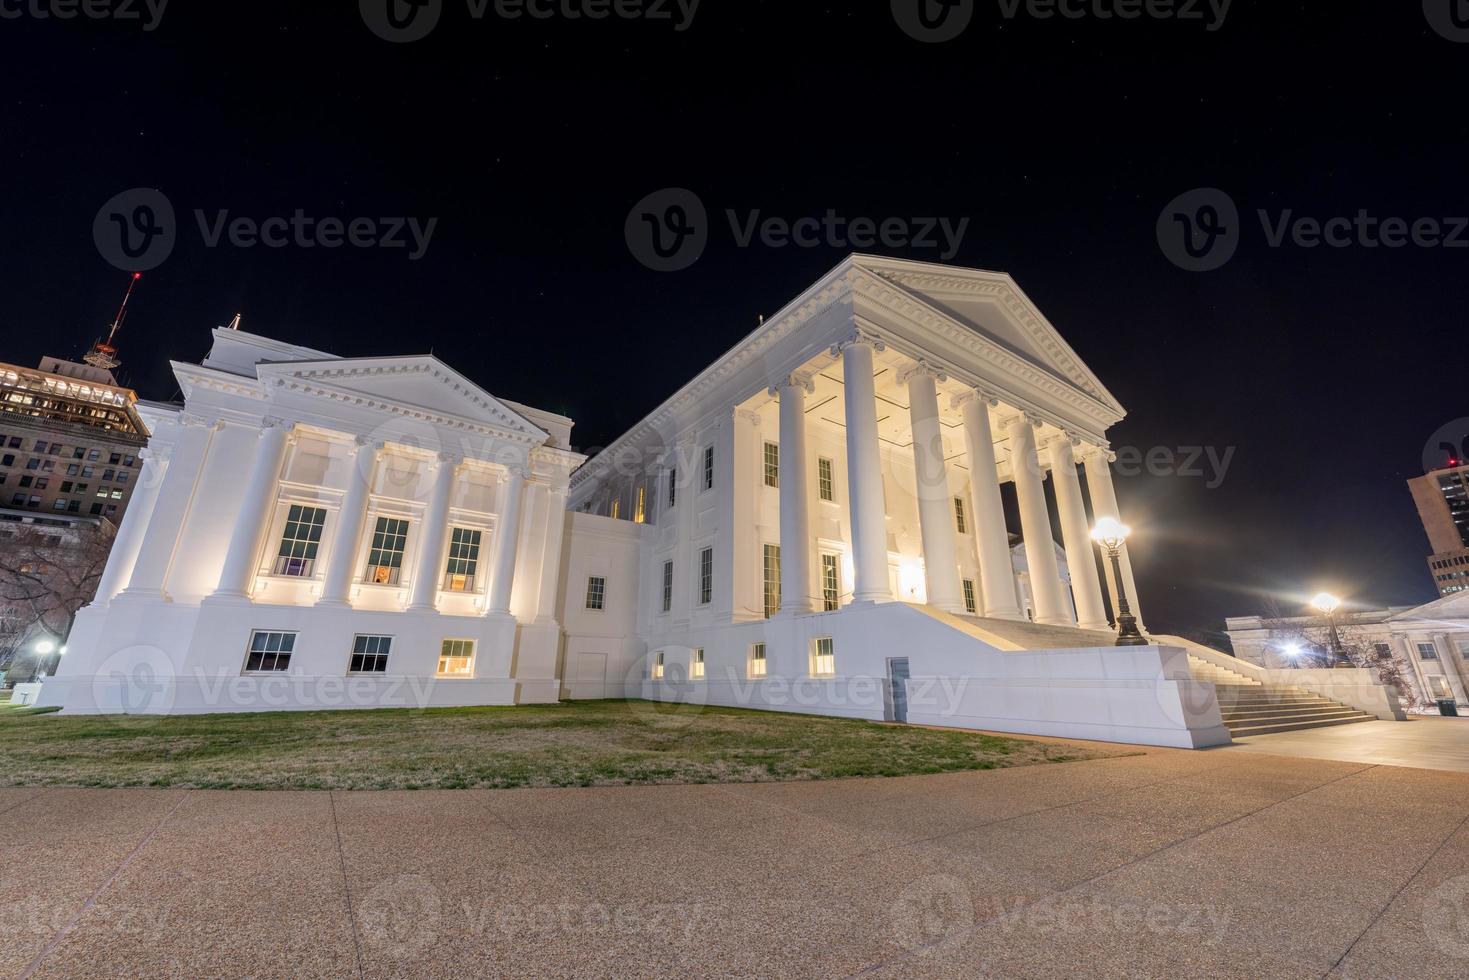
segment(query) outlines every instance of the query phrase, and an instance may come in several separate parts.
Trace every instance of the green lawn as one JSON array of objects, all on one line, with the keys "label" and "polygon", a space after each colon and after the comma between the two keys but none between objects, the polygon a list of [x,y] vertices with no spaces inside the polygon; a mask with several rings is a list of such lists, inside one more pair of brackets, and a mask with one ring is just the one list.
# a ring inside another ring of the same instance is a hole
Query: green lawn
[{"label": "green lawn", "polygon": [[163,717],[73,717],[0,708],[0,786],[161,786],[251,789],[352,789],[485,788],[768,781],[900,775],[986,769],[1116,755],[1116,750],[1091,749],[967,733],[917,729],[830,718],[719,708],[672,710],[645,702],[597,701],[554,705],[452,709],[258,713]]}]

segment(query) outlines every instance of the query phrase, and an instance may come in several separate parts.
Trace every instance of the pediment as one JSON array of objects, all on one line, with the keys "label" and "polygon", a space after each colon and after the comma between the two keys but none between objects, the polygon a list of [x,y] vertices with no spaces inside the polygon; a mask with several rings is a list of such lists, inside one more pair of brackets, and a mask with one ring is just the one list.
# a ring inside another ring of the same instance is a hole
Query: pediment
[{"label": "pediment", "polygon": [[408,357],[349,359],[259,365],[261,380],[273,379],[289,386],[319,391],[338,401],[354,402],[370,408],[379,406],[454,422],[469,422],[540,444],[550,438],[548,433],[432,355]]},{"label": "pediment", "polygon": [[963,327],[999,349],[1067,383],[1121,414],[1123,408],[1008,274],[862,256],[854,264],[902,292],[908,298]]},{"label": "pediment", "polygon": [[1418,607],[1389,617],[1389,622],[1418,622],[1438,624],[1469,625],[1469,591],[1463,591],[1445,596]]}]

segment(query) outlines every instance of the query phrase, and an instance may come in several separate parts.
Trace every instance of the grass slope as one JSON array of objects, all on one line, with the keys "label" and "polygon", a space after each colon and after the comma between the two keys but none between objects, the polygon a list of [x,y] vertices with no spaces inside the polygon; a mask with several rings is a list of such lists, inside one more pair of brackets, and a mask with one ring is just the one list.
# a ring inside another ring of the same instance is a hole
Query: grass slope
[{"label": "grass slope", "polygon": [[889,726],[860,721],[723,708],[674,709],[645,702],[599,701],[530,706],[449,709],[255,713],[164,717],[75,717],[0,709],[0,786],[162,786],[246,789],[350,789],[491,788],[794,780],[949,772],[1057,762],[1115,754],[1117,750],[1089,749],[969,733]]}]

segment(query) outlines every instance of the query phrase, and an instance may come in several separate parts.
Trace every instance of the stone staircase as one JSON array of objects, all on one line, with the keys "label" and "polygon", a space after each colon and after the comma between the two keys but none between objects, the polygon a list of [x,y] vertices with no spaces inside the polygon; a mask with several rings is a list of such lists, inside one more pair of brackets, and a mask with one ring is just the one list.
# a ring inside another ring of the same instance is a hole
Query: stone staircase
[{"label": "stone staircase", "polygon": [[1375,720],[1374,716],[1296,687],[1266,686],[1259,681],[1189,654],[1190,670],[1196,680],[1214,684],[1224,723],[1235,738],[1343,725]]}]

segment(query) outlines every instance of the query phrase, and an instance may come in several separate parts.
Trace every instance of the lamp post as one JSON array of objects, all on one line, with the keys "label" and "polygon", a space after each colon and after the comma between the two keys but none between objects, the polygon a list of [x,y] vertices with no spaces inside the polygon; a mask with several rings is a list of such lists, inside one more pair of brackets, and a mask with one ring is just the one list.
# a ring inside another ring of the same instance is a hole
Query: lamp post
[{"label": "lamp post", "polygon": [[1092,532],[1092,539],[1105,550],[1112,564],[1113,579],[1118,584],[1117,593],[1118,606],[1117,613],[1118,636],[1116,646],[1145,646],[1151,644],[1139,631],[1136,620],[1129,607],[1120,564],[1120,551],[1131,530],[1113,517],[1103,517],[1096,525]]},{"label": "lamp post", "polygon": [[1341,605],[1340,600],[1331,594],[1322,592],[1311,600],[1311,605],[1327,617],[1330,647],[1334,662],[1333,666],[1337,668],[1350,668],[1354,666],[1342,648],[1335,618],[1335,613]]},{"label": "lamp post", "polygon": [[48,637],[44,637],[35,642],[31,647],[37,656],[35,669],[32,675],[32,683],[43,678],[46,660],[57,648],[54,640]]}]

